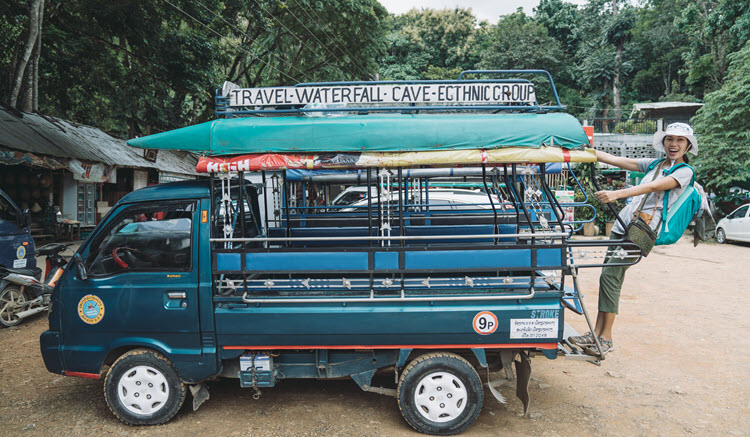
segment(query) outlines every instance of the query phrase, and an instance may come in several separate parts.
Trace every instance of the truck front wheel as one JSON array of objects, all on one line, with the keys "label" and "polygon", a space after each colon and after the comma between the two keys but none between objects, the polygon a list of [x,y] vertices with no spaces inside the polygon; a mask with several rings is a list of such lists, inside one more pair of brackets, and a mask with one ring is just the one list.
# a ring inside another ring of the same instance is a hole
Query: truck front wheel
[{"label": "truck front wheel", "polygon": [[452,435],[462,432],[475,421],[481,410],[483,402],[483,390],[481,381],[476,371],[470,363],[456,354],[440,352],[423,355],[413,360],[403,371],[398,386],[398,404],[404,418],[413,428],[422,433],[434,435]]},{"label": "truck front wheel", "polygon": [[166,357],[154,351],[146,349],[136,349],[125,354],[113,363],[105,379],[104,386],[105,399],[111,411],[123,422],[130,425],[155,425],[165,423],[178,412],[186,397],[186,386],[182,383],[176,370]]}]

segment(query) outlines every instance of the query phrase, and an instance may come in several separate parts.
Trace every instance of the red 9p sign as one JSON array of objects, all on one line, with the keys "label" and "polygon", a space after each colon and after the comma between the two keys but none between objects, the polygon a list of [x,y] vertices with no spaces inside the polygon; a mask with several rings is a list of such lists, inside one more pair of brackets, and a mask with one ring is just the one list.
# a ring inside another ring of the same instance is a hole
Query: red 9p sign
[{"label": "red 9p sign", "polygon": [[498,320],[496,316],[491,312],[487,311],[484,311],[477,313],[473,320],[473,327],[476,332],[481,335],[487,335],[491,334],[496,331],[498,324]]}]

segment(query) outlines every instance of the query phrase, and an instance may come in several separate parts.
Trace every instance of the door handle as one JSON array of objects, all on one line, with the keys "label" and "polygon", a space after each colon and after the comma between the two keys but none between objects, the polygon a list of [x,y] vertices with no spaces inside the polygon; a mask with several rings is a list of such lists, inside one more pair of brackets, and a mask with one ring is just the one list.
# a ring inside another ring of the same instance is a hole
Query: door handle
[{"label": "door handle", "polygon": [[186,292],[182,291],[176,291],[174,292],[167,292],[167,297],[170,299],[186,299]]}]

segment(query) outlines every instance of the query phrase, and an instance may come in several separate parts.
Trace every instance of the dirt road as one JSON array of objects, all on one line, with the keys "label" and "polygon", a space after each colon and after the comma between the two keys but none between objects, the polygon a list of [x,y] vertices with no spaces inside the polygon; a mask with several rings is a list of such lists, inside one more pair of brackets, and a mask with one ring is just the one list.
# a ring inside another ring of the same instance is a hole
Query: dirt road
[{"label": "dirt road", "polygon": [[[468,436],[499,435],[655,436],[689,435],[750,436],[750,296],[747,275],[750,270],[750,245],[705,244],[695,248],[685,239],[673,246],[656,248],[647,259],[630,270],[626,280],[614,337],[616,347],[600,368],[588,363],[540,358],[532,359],[531,412],[528,418],[519,417],[522,407],[509,386],[502,390],[511,401],[503,407],[487,393],[484,408],[477,422],[464,434]],[[46,372],[39,352],[38,337],[46,328],[46,316],[32,318],[16,328],[0,330],[0,435],[56,435],[251,436],[395,436],[416,435],[402,419],[394,398],[360,391],[353,381],[283,381],[256,400],[234,380],[211,383],[211,398],[196,413],[185,407],[169,424],[148,428],[134,428],[120,424],[109,411],[103,399],[102,382],[54,375]],[[598,269],[581,272],[586,305],[595,312]],[[584,319],[569,313],[567,319],[578,331],[586,331]]]}]

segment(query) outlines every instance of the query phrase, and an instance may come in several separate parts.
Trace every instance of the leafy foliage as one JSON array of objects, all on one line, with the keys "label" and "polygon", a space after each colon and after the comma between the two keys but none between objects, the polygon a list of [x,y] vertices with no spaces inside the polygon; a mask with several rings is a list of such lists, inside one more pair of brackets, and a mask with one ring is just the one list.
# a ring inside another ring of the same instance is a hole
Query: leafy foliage
[{"label": "leafy foliage", "polygon": [[[125,137],[148,134],[211,119],[213,111],[213,92],[225,79],[243,86],[275,86],[317,81],[387,79],[455,79],[460,72],[468,69],[541,68],[553,73],[563,103],[576,115],[587,117],[607,116],[618,104],[625,109],[633,103],[664,100],[701,101],[726,84],[731,59],[750,38],[750,2],[733,0],[646,0],[635,5],[627,0],[591,0],[580,6],[561,0],[541,0],[531,16],[519,10],[492,23],[478,22],[469,9],[415,9],[399,16],[389,15],[377,0],[130,0],[114,2],[103,0],[45,0],[41,57],[39,64],[39,111],[94,125]],[[31,0],[4,0],[0,12],[0,95],[7,104],[13,73],[11,68],[29,26]],[[538,93],[542,100],[552,99],[543,85]]]},{"label": "leafy foliage", "polygon": [[[385,10],[376,0],[353,1],[345,0],[165,0],[161,2],[138,0],[115,2],[103,0],[68,0],[51,2],[45,13],[40,85],[40,111],[96,126],[125,137],[144,135],[210,119],[213,114],[213,91],[226,79],[245,86],[288,85],[308,81],[369,79],[377,73],[376,58],[386,51],[383,22],[389,18]],[[3,32],[0,38],[0,70],[4,74],[18,46],[25,21],[23,0],[10,0],[12,7],[0,11]],[[0,95],[6,96],[8,79],[2,77]]]},{"label": "leafy foliage", "polygon": [[469,10],[457,8],[453,9],[435,10],[431,9],[421,10],[414,9],[402,15],[392,18],[392,25],[387,36],[389,46],[386,55],[381,58],[382,74],[383,79],[413,80],[417,79],[436,78],[455,79],[457,74],[445,78],[447,72],[458,72],[473,68],[478,60],[478,53],[476,48],[484,34],[485,24],[477,25],[476,19]]},{"label": "leafy foliage", "polygon": [[741,50],[728,56],[729,64],[727,75],[721,88],[707,95],[705,104],[693,120],[696,130],[701,134],[699,138],[699,153],[695,161],[699,182],[712,191],[724,194],[732,185],[750,182],[750,108],[747,104],[750,100],[750,43],[746,43]]}]

